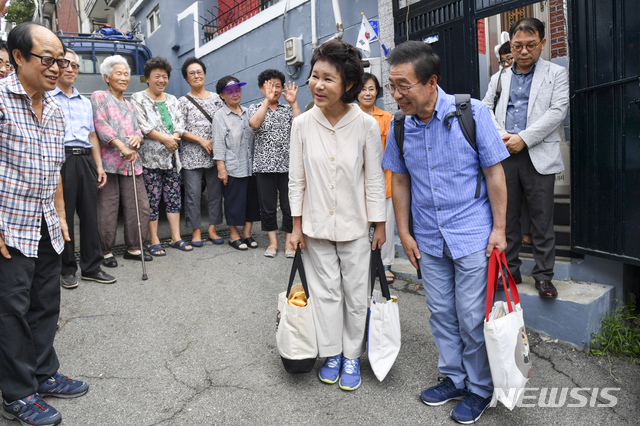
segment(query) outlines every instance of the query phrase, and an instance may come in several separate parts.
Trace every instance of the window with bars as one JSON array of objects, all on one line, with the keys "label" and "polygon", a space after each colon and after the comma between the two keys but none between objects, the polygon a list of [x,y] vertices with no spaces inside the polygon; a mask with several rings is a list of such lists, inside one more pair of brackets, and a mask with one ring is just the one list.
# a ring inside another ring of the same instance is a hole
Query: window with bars
[{"label": "window with bars", "polygon": [[203,26],[204,36],[206,42],[236,26],[276,3],[281,0],[219,0],[217,8],[212,19]]}]

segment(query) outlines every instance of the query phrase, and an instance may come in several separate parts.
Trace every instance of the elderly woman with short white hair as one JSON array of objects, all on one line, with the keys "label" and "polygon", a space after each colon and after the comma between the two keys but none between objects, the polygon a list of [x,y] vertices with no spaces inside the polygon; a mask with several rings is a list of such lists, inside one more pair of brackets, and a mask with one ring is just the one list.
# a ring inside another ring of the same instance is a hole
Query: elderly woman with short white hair
[{"label": "elderly woman with short white hair", "polygon": [[[150,214],[148,199],[142,176],[143,169],[137,151],[143,140],[143,135],[138,123],[134,107],[124,97],[124,93],[128,86],[130,78],[130,68],[125,58],[119,55],[107,57],[99,68],[108,87],[107,91],[95,91],[91,97],[96,132],[101,143],[101,153],[104,169],[107,174],[107,183],[98,193],[98,223],[104,258],[103,265],[109,267],[117,267],[117,262],[112,252],[116,239],[118,212],[121,204],[124,218],[124,236],[127,249],[124,254],[124,259],[140,260],[143,255],[148,262],[153,258],[145,253],[140,245],[138,231],[142,234],[142,241],[147,240]],[[136,185],[140,220],[140,226],[138,227],[133,181]],[[134,172],[136,177],[131,177]]]}]

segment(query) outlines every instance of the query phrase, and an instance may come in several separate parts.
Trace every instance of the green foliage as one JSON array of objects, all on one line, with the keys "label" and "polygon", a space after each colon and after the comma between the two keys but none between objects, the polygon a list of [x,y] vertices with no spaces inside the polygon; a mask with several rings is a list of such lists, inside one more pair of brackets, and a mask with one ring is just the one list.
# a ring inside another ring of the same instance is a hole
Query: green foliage
[{"label": "green foliage", "polygon": [[24,22],[31,21],[33,17],[35,9],[35,3],[31,0],[12,0],[9,7],[7,12],[4,18],[6,22],[13,22],[17,24]]},{"label": "green foliage", "polygon": [[621,357],[628,356],[634,358],[640,358],[640,323],[633,304],[617,307],[612,313],[607,313],[601,323],[601,330],[599,334],[592,334],[590,355],[599,356],[604,356],[611,354]]}]

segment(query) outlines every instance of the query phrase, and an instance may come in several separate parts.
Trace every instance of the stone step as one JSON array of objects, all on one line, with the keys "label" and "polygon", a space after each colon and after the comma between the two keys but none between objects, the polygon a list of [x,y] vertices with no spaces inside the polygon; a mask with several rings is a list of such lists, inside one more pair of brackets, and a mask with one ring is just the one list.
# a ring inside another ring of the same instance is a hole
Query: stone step
[{"label": "stone step", "polygon": [[[532,266],[533,259],[522,258],[524,264],[520,271],[523,275],[523,283],[517,286],[520,297],[520,302],[524,312],[525,323],[527,327],[550,336],[570,343],[582,349],[590,343],[592,333],[597,332],[602,318],[614,308],[614,287],[602,284],[577,281],[568,278],[554,280],[553,283],[558,290],[558,299],[542,299],[535,288],[534,279],[528,275]],[[418,280],[416,270],[406,258],[397,257],[391,268],[397,278],[420,285],[422,280]],[[577,260],[567,258],[567,260],[556,260],[556,278],[559,270],[570,269],[569,265],[573,264]],[[497,296],[497,300],[504,300],[504,292],[500,291]]]}]

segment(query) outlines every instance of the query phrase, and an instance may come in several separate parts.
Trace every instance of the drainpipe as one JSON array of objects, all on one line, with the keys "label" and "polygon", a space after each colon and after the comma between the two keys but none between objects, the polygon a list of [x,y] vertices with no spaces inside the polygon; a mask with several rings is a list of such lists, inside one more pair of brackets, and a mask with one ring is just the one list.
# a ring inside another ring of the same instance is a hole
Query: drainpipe
[{"label": "drainpipe", "polygon": [[336,34],[327,41],[335,39],[341,40],[344,33],[343,25],[342,20],[340,9],[339,0],[332,0],[334,15],[336,23]]},{"label": "drainpipe", "polygon": [[317,32],[316,25],[316,4],[317,0],[311,0],[311,22],[312,44],[312,49],[315,50],[318,46]]}]

